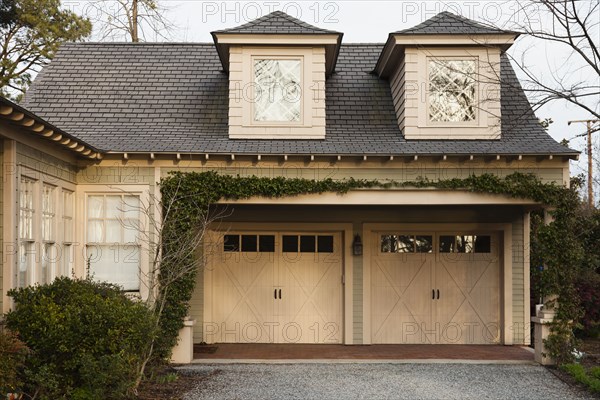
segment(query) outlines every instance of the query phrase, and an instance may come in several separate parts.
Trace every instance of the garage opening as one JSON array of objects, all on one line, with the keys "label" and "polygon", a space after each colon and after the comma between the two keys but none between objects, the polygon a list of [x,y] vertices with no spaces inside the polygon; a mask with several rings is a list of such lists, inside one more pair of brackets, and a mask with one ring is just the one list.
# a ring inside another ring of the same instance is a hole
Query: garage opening
[{"label": "garage opening", "polygon": [[210,255],[207,268],[211,268],[211,281],[205,284],[211,285],[212,297],[210,302],[212,321],[204,321],[204,338],[209,343],[343,343],[343,262],[341,232],[255,232],[243,231],[218,234],[217,244]]},{"label": "garage opening", "polygon": [[488,232],[413,232],[381,231],[373,233],[371,240],[371,303],[372,343],[388,344],[500,344],[500,268],[498,234]]}]

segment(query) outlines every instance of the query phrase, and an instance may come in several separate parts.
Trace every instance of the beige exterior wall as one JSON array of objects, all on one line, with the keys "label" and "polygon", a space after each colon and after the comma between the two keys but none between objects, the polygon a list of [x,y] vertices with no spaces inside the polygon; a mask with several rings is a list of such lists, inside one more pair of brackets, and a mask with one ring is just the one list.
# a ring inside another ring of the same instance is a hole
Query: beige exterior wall
[{"label": "beige exterior wall", "polygon": [[512,297],[513,305],[513,339],[515,343],[529,344],[529,314],[528,303],[524,300],[529,298],[529,292],[525,293],[525,272],[524,268],[525,264],[524,256],[525,252],[525,243],[523,222],[524,215],[520,214],[512,222],[513,243],[512,260],[513,269],[512,274],[512,287],[513,293]]},{"label": "beige exterior wall", "polygon": [[399,65],[390,78],[390,84],[392,96],[400,130],[403,132],[405,125],[405,103],[406,97],[405,93],[406,87],[405,83],[407,62],[411,70],[417,66],[411,66],[413,58],[409,53],[408,60],[406,57],[400,60]]},{"label": "beige exterior wall", "polygon": [[[108,157],[99,164],[76,171],[73,165],[28,146],[19,145],[17,155],[19,162],[28,168],[44,170],[76,184],[86,190],[78,190],[78,197],[91,188],[114,188],[127,191],[127,187],[146,188],[150,196],[159,195],[155,182],[172,170],[195,171],[216,170],[224,174],[247,176],[254,175],[272,177],[279,176],[315,179],[334,178],[392,179],[402,182],[424,177],[433,180],[466,177],[472,174],[492,173],[503,177],[515,171],[536,173],[544,182],[564,183],[565,162],[559,159],[550,160],[528,159],[505,161],[470,161],[450,160],[437,162],[427,159],[414,162],[347,159],[339,162],[310,162],[303,159],[291,160],[286,163],[275,160],[197,161],[187,162],[163,159],[147,160],[141,157],[125,160]],[[513,334],[514,343],[528,343],[528,280],[525,276],[527,265],[525,258],[527,253],[524,220],[525,210],[520,206],[441,206],[344,206],[326,205],[322,206],[282,205],[270,206],[233,204],[225,206],[235,212],[228,220],[237,222],[288,223],[315,222],[333,222],[350,224],[353,233],[346,240],[351,242],[353,235],[363,233],[363,224],[383,222],[414,223],[454,223],[459,230],[462,223],[506,223],[512,225],[512,294],[511,298]],[[351,343],[360,344],[369,340],[364,335],[365,320],[364,307],[363,257],[352,256],[346,263],[352,268],[351,309]],[[204,277],[202,270],[197,277],[196,288],[190,303],[190,315],[197,320],[193,338],[197,342],[202,340]],[[80,244],[85,242],[84,229],[80,228],[78,237]],[[81,273],[84,261],[81,256],[79,263]],[[85,217],[79,212],[79,219]]]},{"label": "beige exterior wall", "polygon": [[[536,174],[545,182],[565,183],[564,163],[561,159],[545,160],[530,158],[509,161],[459,160],[436,161],[428,159],[411,162],[399,160],[384,162],[376,160],[352,160],[337,162],[310,162],[304,159],[290,160],[285,163],[275,160],[253,160],[237,159],[233,161],[179,161],[162,159],[148,160],[132,158],[127,161],[103,160],[100,166],[90,167],[78,173],[77,178],[78,183],[95,184],[147,184],[150,191],[154,193],[154,182],[168,175],[169,170],[196,171],[215,170],[224,174],[247,176],[255,175],[269,177],[281,176],[314,179],[334,178],[392,179],[402,182],[424,177],[432,180],[467,177],[472,174],[491,173],[500,176],[505,176],[516,171]],[[226,207],[235,213],[229,220],[237,222],[330,222],[352,223],[353,234],[362,234],[363,224],[368,222],[433,223],[455,223],[458,229],[461,223],[469,223],[473,221],[491,223],[508,223],[512,228],[511,257],[512,261],[511,280],[513,288],[509,302],[512,306],[511,330],[514,343],[528,343],[527,307],[524,250],[525,243],[523,219],[524,209],[519,206],[504,206],[500,213],[497,206],[459,206],[449,209],[441,206],[425,207],[410,206],[406,207],[381,206],[375,207],[351,206],[270,206],[233,204]],[[363,257],[352,257],[352,344],[365,343],[363,306],[364,302]],[[196,342],[202,341],[202,326],[204,307],[204,275],[202,271],[197,276],[196,288],[190,303],[190,316],[198,321],[194,328],[194,338]]]},{"label": "beige exterior wall", "polygon": [[[400,128],[407,139],[496,139],[500,137],[501,128],[500,121],[501,117],[500,108],[500,50],[494,47],[484,48],[465,47],[458,49],[435,47],[409,47],[404,50],[404,55],[390,78],[390,85]],[[449,59],[472,59],[477,61],[478,72],[475,78],[477,82],[477,116],[476,121],[467,123],[442,123],[429,121],[428,114],[428,65],[429,61],[440,61]]]},{"label": "beige exterior wall", "polygon": [[[307,47],[285,48],[251,47],[233,46],[230,49],[229,83],[229,137],[233,139],[325,139],[325,47]],[[254,58],[273,58],[300,59],[302,66],[301,99],[301,121],[293,123],[279,123],[254,121],[254,70]]]},{"label": "beige exterior wall", "polygon": [[60,159],[43,151],[44,147],[34,148],[24,144],[19,143],[17,147],[17,161],[20,166],[24,166],[32,170],[56,179],[72,183],[75,183],[75,177],[78,169],[74,164]]},{"label": "beige exterior wall", "polygon": [[[568,183],[568,176],[564,174],[564,167],[566,163],[558,159],[540,161],[533,159],[514,160],[508,162],[504,160],[489,162],[478,160],[471,161],[450,159],[436,162],[426,159],[408,162],[397,160],[385,162],[378,160],[361,161],[357,159],[339,162],[308,162],[304,160],[293,160],[283,163],[271,160],[256,162],[237,159],[231,162],[211,161],[203,162],[199,161],[174,163],[170,161],[157,161],[153,164],[161,167],[161,176],[167,176],[169,170],[194,171],[202,171],[215,170],[222,174],[246,176],[300,178],[321,180],[329,178],[334,179],[346,179],[351,177],[358,179],[394,180],[399,182],[414,181],[420,178],[425,178],[433,181],[457,178],[466,178],[473,175],[491,174],[502,177],[518,172],[537,175],[543,182],[555,182],[562,185]],[[102,172],[100,179],[106,179],[106,173]],[[137,169],[142,168],[140,163]]]}]

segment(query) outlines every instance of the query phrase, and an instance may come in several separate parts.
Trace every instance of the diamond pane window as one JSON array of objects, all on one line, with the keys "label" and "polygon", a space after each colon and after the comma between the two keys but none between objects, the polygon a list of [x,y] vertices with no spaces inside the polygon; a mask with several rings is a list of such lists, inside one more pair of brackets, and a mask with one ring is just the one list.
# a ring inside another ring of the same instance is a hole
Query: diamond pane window
[{"label": "diamond pane window", "polygon": [[476,82],[474,78],[476,71],[476,61],[472,60],[430,60],[428,64],[429,72],[429,119],[433,122],[467,122],[476,120],[475,100],[476,102]]},{"label": "diamond pane window", "polygon": [[297,59],[256,59],[254,62],[254,72],[255,86],[254,121],[277,122],[299,122],[301,114],[301,60]]}]

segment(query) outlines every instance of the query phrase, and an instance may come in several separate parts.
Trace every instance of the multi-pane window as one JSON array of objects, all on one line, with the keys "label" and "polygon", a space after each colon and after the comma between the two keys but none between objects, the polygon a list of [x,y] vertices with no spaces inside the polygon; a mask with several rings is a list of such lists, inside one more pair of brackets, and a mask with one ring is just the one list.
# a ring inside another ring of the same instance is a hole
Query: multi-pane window
[{"label": "multi-pane window", "polygon": [[37,182],[35,180],[22,176],[19,183],[19,245],[17,283],[17,287],[24,287],[33,283],[33,270],[35,263],[35,246],[34,227],[35,211],[34,195]]},{"label": "multi-pane window", "polygon": [[69,276],[74,267],[73,239],[74,235],[74,194],[72,191],[64,190],[62,192],[62,223],[63,241],[60,261],[61,275],[65,276]]},{"label": "multi-pane window", "polygon": [[224,235],[224,252],[274,252],[275,246],[275,235],[261,235],[247,234],[243,235],[235,234]]},{"label": "multi-pane window", "polygon": [[50,185],[44,184],[42,188],[42,248],[41,270],[38,279],[39,282],[43,284],[50,283],[55,273],[54,269],[56,258],[56,226],[56,212],[55,187]]},{"label": "multi-pane window", "polygon": [[287,253],[292,253],[296,252],[305,253],[334,253],[334,239],[333,235],[284,235],[282,238],[282,252]]},{"label": "multi-pane window", "polygon": [[477,64],[475,60],[455,59],[430,59],[428,63],[429,87],[429,120],[433,122],[470,122],[476,120],[476,93],[477,87],[476,80]]},{"label": "multi-pane window", "polygon": [[140,260],[141,248],[139,235],[140,231],[140,198],[136,195],[114,194],[88,195],[87,200],[87,254],[90,264],[90,273],[94,279],[118,284],[128,291],[137,291],[140,287]]},{"label": "multi-pane window", "polygon": [[491,253],[491,236],[487,235],[441,235],[440,240],[439,249],[440,253]]},{"label": "multi-pane window", "polygon": [[254,59],[254,120],[262,122],[299,122],[301,118],[301,82],[302,66],[300,59]]},{"label": "multi-pane window", "polygon": [[433,253],[433,236],[429,235],[382,235],[380,240],[381,252],[386,253]]}]

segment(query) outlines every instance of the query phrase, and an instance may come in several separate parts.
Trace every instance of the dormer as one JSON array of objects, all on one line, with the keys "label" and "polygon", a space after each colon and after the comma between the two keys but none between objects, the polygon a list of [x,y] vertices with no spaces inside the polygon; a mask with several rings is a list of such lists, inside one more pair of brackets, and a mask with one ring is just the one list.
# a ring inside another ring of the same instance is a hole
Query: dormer
[{"label": "dormer", "polygon": [[501,139],[500,76],[500,55],[512,45],[519,34],[484,25],[447,12],[443,12],[411,29],[390,33],[374,70],[380,77],[389,79],[399,126],[406,139]]},{"label": "dormer", "polygon": [[325,139],[325,90],[326,78],[334,72],[342,37],[341,33],[322,29],[305,23],[279,11],[275,12],[235,28],[211,32],[224,70],[229,75],[229,139]]}]

